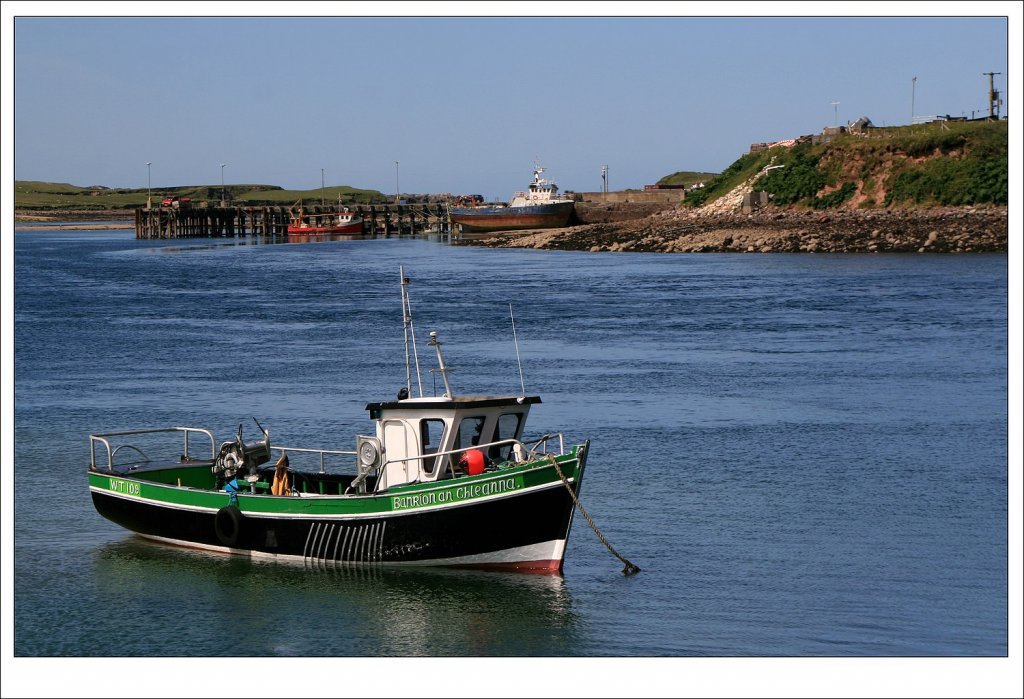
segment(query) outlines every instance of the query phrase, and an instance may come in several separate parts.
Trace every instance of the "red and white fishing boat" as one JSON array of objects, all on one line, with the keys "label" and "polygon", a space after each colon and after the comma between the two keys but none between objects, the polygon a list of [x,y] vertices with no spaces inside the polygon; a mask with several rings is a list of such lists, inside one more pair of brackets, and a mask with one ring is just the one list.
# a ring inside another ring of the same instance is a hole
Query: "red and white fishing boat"
[{"label": "red and white fishing boat", "polygon": [[363,218],[342,205],[338,211],[309,212],[303,207],[301,201],[296,206],[290,209],[290,222],[287,229],[288,236],[335,235],[360,235],[364,233]]}]

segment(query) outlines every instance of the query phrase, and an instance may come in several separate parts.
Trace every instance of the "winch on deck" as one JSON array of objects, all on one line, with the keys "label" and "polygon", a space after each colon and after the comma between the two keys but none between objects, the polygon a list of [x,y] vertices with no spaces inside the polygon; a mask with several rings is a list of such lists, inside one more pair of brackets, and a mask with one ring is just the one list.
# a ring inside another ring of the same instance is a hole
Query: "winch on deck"
[{"label": "winch on deck", "polygon": [[242,470],[247,471],[248,475],[255,476],[259,466],[269,461],[271,451],[269,433],[253,418],[264,436],[262,441],[246,444],[242,437],[242,424],[239,425],[236,440],[223,442],[217,455],[212,469],[214,474],[225,479],[232,479]]}]

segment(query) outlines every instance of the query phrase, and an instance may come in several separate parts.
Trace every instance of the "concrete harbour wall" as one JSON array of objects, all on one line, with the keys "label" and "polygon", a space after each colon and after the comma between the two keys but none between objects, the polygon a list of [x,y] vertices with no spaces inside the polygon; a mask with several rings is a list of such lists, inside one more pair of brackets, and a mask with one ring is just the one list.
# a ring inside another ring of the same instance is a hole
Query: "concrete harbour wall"
[{"label": "concrete harbour wall", "polygon": [[578,201],[598,203],[670,203],[677,204],[683,201],[686,189],[672,189],[670,190],[632,190],[605,192],[582,192],[576,193]]}]

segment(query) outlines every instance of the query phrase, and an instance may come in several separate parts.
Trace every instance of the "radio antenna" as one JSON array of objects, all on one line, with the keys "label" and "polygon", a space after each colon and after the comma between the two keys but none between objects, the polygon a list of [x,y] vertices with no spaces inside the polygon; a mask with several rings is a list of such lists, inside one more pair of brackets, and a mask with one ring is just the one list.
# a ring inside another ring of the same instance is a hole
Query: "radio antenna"
[{"label": "radio antenna", "polygon": [[509,306],[516,352],[522,391],[522,395],[525,396],[525,383],[524,383],[522,366],[520,356],[518,343],[515,326],[514,316],[511,302]]},{"label": "radio antenna", "polygon": [[423,398],[423,391],[412,316],[411,305],[408,290],[410,279],[404,275],[404,267],[400,266],[403,318],[403,323],[405,335],[405,348],[406,360],[407,392],[411,395],[412,390],[411,381],[410,355],[409,351],[411,338],[412,350],[415,360],[416,374],[419,390],[419,396]]}]

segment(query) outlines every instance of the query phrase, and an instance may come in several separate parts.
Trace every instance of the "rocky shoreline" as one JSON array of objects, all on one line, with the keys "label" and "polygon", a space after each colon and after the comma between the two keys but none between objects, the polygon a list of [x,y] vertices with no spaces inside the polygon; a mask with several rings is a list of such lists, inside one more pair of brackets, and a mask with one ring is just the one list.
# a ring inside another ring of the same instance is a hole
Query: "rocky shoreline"
[{"label": "rocky shoreline", "polygon": [[540,231],[510,231],[479,239],[457,241],[458,244],[500,248],[524,248],[602,252],[797,252],[820,253],[854,252],[869,253],[898,252],[970,253],[985,252],[1008,252],[1008,208],[1002,207],[939,207],[919,209],[885,209],[812,211],[808,210],[763,210],[748,214],[715,212],[678,208],[627,221],[611,221]]}]

